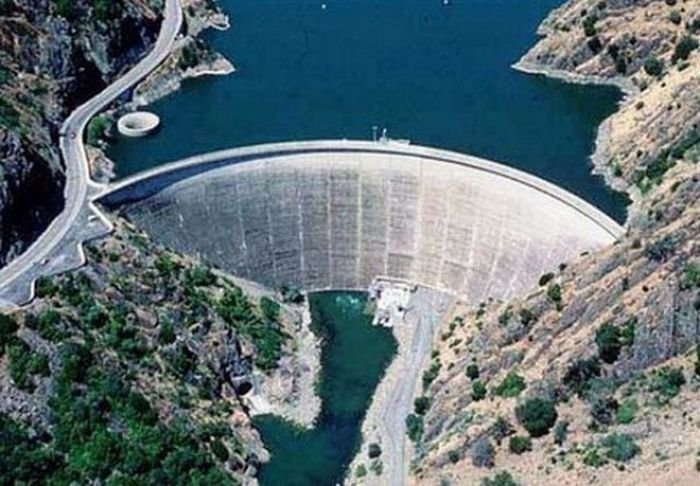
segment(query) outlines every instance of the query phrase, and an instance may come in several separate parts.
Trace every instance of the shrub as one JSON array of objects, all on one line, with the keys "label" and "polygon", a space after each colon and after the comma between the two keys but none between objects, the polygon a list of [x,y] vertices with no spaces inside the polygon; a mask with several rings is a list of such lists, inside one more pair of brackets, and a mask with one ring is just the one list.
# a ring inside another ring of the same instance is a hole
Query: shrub
[{"label": "shrub", "polygon": [[423,418],[421,416],[413,414],[409,414],[406,419],[407,434],[410,440],[414,442],[419,442],[422,436],[424,428],[423,422]]},{"label": "shrub", "polygon": [[376,443],[371,443],[368,447],[368,456],[370,459],[374,459],[380,456],[382,452],[381,447]]},{"label": "shrub", "polygon": [[90,120],[87,129],[87,141],[88,145],[94,146],[98,146],[100,142],[104,137],[109,123],[107,117],[104,115],[99,115]]},{"label": "shrub", "polygon": [[466,373],[467,377],[473,380],[479,378],[479,371],[478,367],[476,363],[470,363],[466,368]]},{"label": "shrub", "polygon": [[583,462],[585,465],[597,468],[607,464],[607,460],[602,456],[601,456],[599,452],[596,448],[592,448],[587,451],[583,458]]},{"label": "shrub", "polygon": [[49,308],[43,310],[36,316],[32,314],[27,314],[25,321],[25,325],[29,328],[37,331],[42,338],[53,342],[59,341],[65,338],[67,334],[63,329],[61,315],[56,310]]},{"label": "shrub", "polygon": [[617,410],[616,421],[619,424],[628,424],[633,421],[638,410],[638,404],[633,398],[629,398],[624,400]]},{"label": "shrub", "polygon": [[7,315],[0,313],[0,356],[4,355],[5,346],[11,342],[16,338],[16,331],[18,330],[18,326],[15,320],[11,317]]},{"label": "shrub", "polygon": [[534,398],[526,401],[515,408],[516,416],[521,424],[528,432],[532,437],[539,437],[547,434],[556,421],[558,416],[554,403],[552,401],[542,398]]},{"label": "shrub", "polygon": [[612,460],[620,462],[627,462],[637,455],[641,450],[631,437],[627,434],[612,433],[604,438],[601,442],[601,445],[606,449],[605,452],[606,457]]},{"label": "shrub", "polygon": [[526,436],[512,436],[509,440],[509,448],[510,452],[514,453],[519,455],[525,452],[532,450],[532,441],[530,437]]},{"label": "shrub", "polygon": [[275,301],[265,296],[260,299],[260,307],[263,314],[267,319],[274,321],[278,321],[281,308],[279,304]]},{"label": "shrub", "polygon": [[609,425],[613,423],[617,413],[619,405],[617,401],[611,397],[595,397],[591,406],[591,415],[599,424]]},{"label": "shrub", "polygon": [[481,486],[519,486],[519,483],[514,479],[510,473],[506,471],[503,471],[498,473],[492,478],[485,477],[481,482]]},{"label": "shrub", "polygon": [[176,335],[173,324],[170,320],[166,320],[161,323],[158,338],[159,342],[164,345],[168,345],[173,343],[176,339]]},{"label": "shrub", "polygon": [[291,286],[281,286],[280,291],[281,297],[283,302],[288,303],[301,304],[304,300],[304,296],[301,291],[297,287]]},{"label": "shrub", "polygon": [[673,10],[669,13],[668,17],[670,21],[676,25],[678,25],[681,23],[682,19],[680,12],[677,10]]},{"label": "shrub", "polygon": [[494,463],[495,450],[489,439],[485,436],[481,436],[473,443],[471,450],[471,457],[473,465],[477,467],[484,467],[488,468],[493,467]]},{"label": "shrub", "polygon": [[591,37],[596,35],[597,31],[595,25],[598,19],[595,15],[589,15],[584,19],[582,24],[583,26],[584,32],[587,37]]},{"label": "shrub", "polygon": [[512,317],[512,311],[510,306],[509,306],[498,316],[498,321],[501,326],[506,326],[509,322]]},{"label": "shrub", "polygon": [[564,386],[566,386],[580,397],[584,396],[590,388],[591,379],[600,376],[601,371],[598,358],[578,359],[570,365],[563,379]]},{"label": "shrub", "polygon": [[550,272],[542,275],[539,279],[538,284],[542,287],[548,284],[554,277],[554,273]]},{"label": "shrub", "polygon": [[595,342],[597,346],[600,357],[603,361],[610,364],[615,362],[618,359],[622,346],[620,342],[620,333],[618,328],[610,323],[605,323],[596,331]]},{"label": "shrub", "polygon": [[383,470],[383,464],[381,460],[378,459],[374,459],[370,464],[370,469],[374,474],[378,476],[382,474]]},{"label": "shrub", "polygon": [[520,309],[519,314],[521,323],[524,327],[528,327],[536,321],[537,317],[534,312],[527,308],[524,307]]},{"label": "shrub", "polygon": [[553,435],[554,433],[554,443],[560,446],[564,444],[566,440],[568,433],[569,422],[564,420],[560,420],[562,421],[557,422],[554,428]]},{"label": "shrub", "polygon": [[495,389],[496,395],[509,398],[517,397],[526,387],[526,383],[522,376],[511,370],[504,379]]},{"label": "shrub", "polygon": [[30,374],[35,375],[43,376],[45,377],[50,375],[50,369],[48,357],[46,355],[39,353],[31,353],[27,362],[27,369]]},{"label": "shrub", "polygon": [[361,465],[358,465],[355,471],[355,476],[358,478],[362,478],[366,476],[367,474],[367,469],[365,465],[363,464],[359,464]]},{"label": "shrub", "polygon": [[631,346],[634,342],[636,327],[638,321],[636,317],[631,317],[626,321],[622,324],[619,337],[621,346]]},{"label": "shrub", "polygon": [[679,60],[687,60],[693,50],[694,51],[698,46],[698,41],[693,37],[689,35],[684,35],[678,42],[675,47],[674,52],[672,56],[672,63],[676,64],[675,63]]},{"label": "shrub", "polygon": [[[256,349],[255,363],[262,371],[269,371],[275,368],[282,355],[283,347],[289,336],[283,332],[279,324],[268,315],[267,319],[259,317],[253,310],[253,306],[238,286],[226,290],[216,306],[217,313],[233,328],[252,341]],[[274,312],[274,307],[270,303],[270,307],[265,311],[269,314]]]},{"label": "shrub", "polygon": [[48,277],[42,276],[36,280],[35,287],[35,293],[38,298],[45,298],[54,296],[58,291],[59,289],[57,285],[53,283],[52,279]]},{"label": "shrub", "polygon": [[198,287],[207,286],[211,286],[216,283],[217,279],[211,269],[205,266],[196,266],[188,270],[185,274],[185,280],[183,284]]},{"label": "shrub", "polygon": [[559,306],[562,300],[561,292],[561,288],[559,284],[552,284],[547,289],[547,297],[553,302]]},{"label": "shrub", "polygon": [[663,61],[654,56],[649,56],[645,61],[643,66],[646,73],[651,76],[658,77],[663,73],[664,67]]},{"label": "shrub", "polygon": [[472,387],[471,398],[475,401],[479,401],[485,398],[487,394],[487,388],[482,382],[477,380],[473,382]]},{"label": "shrub", "polygon": [[430,406],[430,401],[429,397],[425,396],[420,396],[422,397],[417,397],[414,401],[414,410],[415,414],[420,415],[424,415],[428,410]]},{"label": "shrub", "polygon": [[685,290],[700,287],[700,264],[695,262],[691,262],[686,264],[683,270],[681,281],[681,289]]},{"label": "shrub", "polygon": [[435,360],[431,362],[430,368],[423,373],[422,378],[423,389],[426,390],[438,376],[441,366],[440,360]]},{"label": "shrub", "polygon": [[450,450],[448,453],[448,460],[452,463],[454,464],[460,461],[460,452],[457,450]]},{"label": "shrub", "polygon": [[499,416],[494,423],[490,426],[488,430],[488,434],[500,445],[503,439],[513,434],[515,431],[513,427],[508,420],[501,416]]},{"label": "shrub", "polygon": [[686,382],[682,368],[676,368],[664,367],[654,372],[650,383],[649,390],[656,393],[656,398],[659,404],[664,405],[668,403],[673,398],[680,393],[680,389]]},{"label": "shrub", "polygon": [[220,440],[216,439],[211,444],[211,450],[214,455],[222,462],[226,462],[229,458],[229,452],[226,447]]}]

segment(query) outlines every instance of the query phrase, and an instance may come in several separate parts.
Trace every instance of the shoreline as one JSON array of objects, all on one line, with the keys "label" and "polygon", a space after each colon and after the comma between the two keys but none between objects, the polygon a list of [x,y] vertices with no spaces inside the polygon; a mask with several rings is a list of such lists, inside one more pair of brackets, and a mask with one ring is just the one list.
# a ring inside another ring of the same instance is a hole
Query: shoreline
[{"label": "shoreline", "polygon": [[206,57],[197,61],[196,65],[183,69],[178,64],[184,48],[196,43],[202,32],[211,29],[224,32],[231,27],[229,16],[218,10],[212,13],[206,10],[194,12],[192,16],[186,15],[185,22],[190,24],[190,34],[175,42],[161,65],[134,86],[130,99],[102,112],[110,121],[110,126],[106,131],[107,133],[98,146],[88,146],[88,165],[91,177],[101,183],[108,183],[116,179],[116,162],[108,157],[106,153],[113,139],[117,119],[124,114],[147,106],[180,90],[186,80],[200,78],[206,76],[227,76],[237,71],[233,63],[222,54],[211,49],[208,43],[199,48],[199,54]]},{"label": "shoreline", "polygon": [[[405,483],[408,476],[410,463],[414,448],[406,433],[406,418],[413,410],[414,397],[420,396],[420,375],[430,361],[430,353],[436,333],[455,302],[455,297],[446,293],[418,285],[417,290],[411,294],[405,308],[409,309],[402,319],[396,314],[389,325],[397,342],[397,351],[375,390],[362,422],[361,437],[357,452],[348,466],[345,476],[345,483],[352,485],[383,485],[399,486]],[[375,459],[370,454],[370,445],[378,444],[382,453]],[[360,478],[357,473],[359,467],[370,472]],[[375,466],[378,460],[380,467]]]},{"label": "shoreline", "polygon": [[629,79],[622,77],[609,78],[601,76],[576,74],[563,70],[551,68],[544,65],[525,60],[526,54],[510,67],[519,72],[530,75],[542,76],[567,83],[585,85],[610,86],[618,88],[622,93],[622,98],[617,105],[617,110],[604,119],[597,127],[593,150],[589,157],[592,167],[591,173],[602,177],[607,187],[614,191],[626,194],[630,200],[623,226],[627,226],[633,207],[639,202],[639,193],[622,178],[614,176],[609,163],[610,141],[610,124],[613,118],[620,110],[622,106],[630,102],[641,92]]}]

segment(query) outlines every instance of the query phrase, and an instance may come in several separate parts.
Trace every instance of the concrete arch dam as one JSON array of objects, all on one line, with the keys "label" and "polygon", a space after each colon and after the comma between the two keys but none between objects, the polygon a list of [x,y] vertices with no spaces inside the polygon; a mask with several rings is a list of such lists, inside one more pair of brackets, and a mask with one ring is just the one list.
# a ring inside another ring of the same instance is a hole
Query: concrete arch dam
[{"label": "concrete arch dam", "polygon": [[291,284],[307,290],[365,288],[378,276],[402,279],[458,293],[475,302],[489,297],[506,298],[533,287],[540,275],[572,257],[613,243],[622,232],[621,227],[597,209],[556,186],[512,168],[461,154],[397,143],[330,141],[277,144],[222,151],[191,158],[136,175],[113,186],[99,202],[118,210],[157,241],[234,274],[274,288]]}]

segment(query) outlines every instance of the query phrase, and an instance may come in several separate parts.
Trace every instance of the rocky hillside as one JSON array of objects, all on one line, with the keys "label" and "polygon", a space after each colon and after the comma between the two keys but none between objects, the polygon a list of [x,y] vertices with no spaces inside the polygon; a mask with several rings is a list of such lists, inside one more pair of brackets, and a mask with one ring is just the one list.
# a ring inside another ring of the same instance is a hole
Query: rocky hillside
[{"label": "rocky hillside", "polygon": [[250,394],[256,376],[273,377],[295,344],[289,337],[298,323],[297,312],[267,296],[254,299],[232,281],[192,261],[151,244],[146,237],[120,222],[114,235],[87,247],[88,263],[85,268],[53,280],[44,279],[37,283],[38,298],[27,308],[12,315],[0,315],[0,467],[3,483],[150,484],[232,484],[253,481],[257,465],[268,455],[252,427],[241,397]]},{"label": "rocky hillside", "polygon": [[601,126],[594,162],[614,186],[628,190],[633,198],[625,236],[614,247],[564,263],[541,277],[539,290],[519,301],[462,304],[445,324],[408,423],[415,450],[412,472],[413,481],[430,484],[696,484],[700,479],[699,415],[696,405],[700,395],[700,222],[699,114],[700,110],[700,54],[697,49],[700,24],[700,4],[696,1],[605,1],[571,0],[552,13],[539,29],[544,38],[518,63],[521,68],[578,81],[615,82],[629,91],[619,111]]},{"label": "rocky hillside", "polygon": [[0,265],[18,254],[41,232],[62,206],[63,168],[58,149],[58,132],[61,122],[71,108],[86,100],[127,67],[135,63],[155,40],[161,20],[162,0],[0,0]]}]

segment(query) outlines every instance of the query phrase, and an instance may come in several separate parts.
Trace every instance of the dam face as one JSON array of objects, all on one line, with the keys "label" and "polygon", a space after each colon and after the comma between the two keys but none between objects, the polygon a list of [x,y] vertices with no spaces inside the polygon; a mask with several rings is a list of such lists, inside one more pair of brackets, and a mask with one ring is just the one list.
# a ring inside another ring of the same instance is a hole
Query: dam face
[{"label": "dam face", "polygon": [[454,153],[394,143],[336,141],[281,144],[219,152],[171,164],[118,183],[100,202],[117,209],[158,242],[234,274],[276,288],[289,284],[308,290],[335,289],[364,289],[378,276],[402,279],[458,293],[475,302],[491,297],[507,298],[533,287],[539,276],[580,253],[611,244],[623,230],[612,220],[580,199],[544,181],[505,166]]}]

